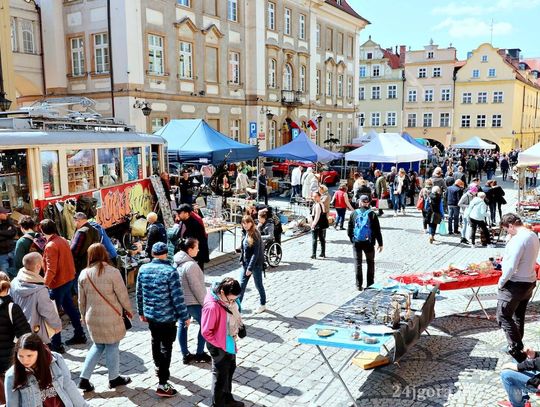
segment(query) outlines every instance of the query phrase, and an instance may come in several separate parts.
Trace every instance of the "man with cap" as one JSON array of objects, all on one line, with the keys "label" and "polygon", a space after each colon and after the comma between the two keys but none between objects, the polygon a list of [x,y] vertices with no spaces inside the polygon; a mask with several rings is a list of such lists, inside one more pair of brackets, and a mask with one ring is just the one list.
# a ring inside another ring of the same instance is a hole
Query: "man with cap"
[{"label": "man with cap", "polygon": [[459,229],[459,222],[460,208],[458,204],[463,194],[464,184],[461,179],[456,179],[453,185],[449,186],[446,192],[446,201],[448,208],[448,230],[450,235],[455,234],[459,234],[458,227]]},{"label": "man with cap", "polygon": [[137,277],[136,292],[137,308],[141,321],[148,323],[152,339],[152,354],[159,382],[156,394],[160,397],[172,397],[178,393],[168,382],[170,375],[170,366],[173,346],[177,333],[176,321],[182,321],[187,328],[190,322],[179,277],[176,270],[167,259],[168,249],[166,243],[158,242],[152,246],[152,261],[141,266]]},{"label": "man with cap", "polygon": [[6,272],[13,279],[16,275],[17,270],[13,270],[13,259],[15,244],[16,242],[13,240],[17,233],[17,229],[9,217],[11,211],[3,207],[0,207],[0,270]]},{"label": "man with cap", "polygon": [[179,234],[179,239],[189,238],[189,237],[197,239],[199,242],[199,253],[194,258],[194,259],[202,270],[204,270],[204,264],[210,260],[209,258],[208,237],[202,219],[193,210],[191,205],[187,204],[181,204],[178,208],[176,218],[177,222],[180,222],[179,226],[180,230]]},{"label": "man with cap", "polygon": [[365,253],[367,266],[367,283],[366,288],[370,286],[374,283],[375,264],[375,243],[377,243],[379,253],[383,248],[383,240],[379,221],[377,215],[371,210],[370,205],[371,198],[366,195],[362,195],[358,201],[359,207],[351,214],[348,225],[348,235],[350,240],[353,245],[356,267],[356,283],[358,290],[363,291],[362,257]]},{"label": "man with cap", "polygon": [[147,220],[148,224],[147,231],[147,244],[146,249],[147,255],[150,259],[152,255],[152,248],[155,243],[160,242],[167,243],[167,234],[165,226],[162,223],[158,222],[158,215],[154,212],[149,212],[147,215]]},{"label": "man with cap", "polygon": [[[88,267],[88,261],[87,259],[88,249],[92,244],[101,242],[100,236],[98,231],[88,222],[87,215],[82,212],[77,212],[74,216],[76,231],[70,245],[71,250],[75,264],[76,272],[76,281],[78,281],[79,274],[84,268]],[[76,282],[73,287],[76,292],[79,286]]]}]

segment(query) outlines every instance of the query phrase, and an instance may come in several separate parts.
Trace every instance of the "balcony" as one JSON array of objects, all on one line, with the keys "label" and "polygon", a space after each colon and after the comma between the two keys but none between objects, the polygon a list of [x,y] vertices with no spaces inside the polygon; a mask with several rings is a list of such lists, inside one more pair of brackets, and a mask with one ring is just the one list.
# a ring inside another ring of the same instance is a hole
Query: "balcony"
[{"label": "balcony", "polygon": [[299,106],[303,104],[302,98],[303,94],[301,91],[286,90],[282,90],[281,93],[281,99],[282,105],[293,107]]}]

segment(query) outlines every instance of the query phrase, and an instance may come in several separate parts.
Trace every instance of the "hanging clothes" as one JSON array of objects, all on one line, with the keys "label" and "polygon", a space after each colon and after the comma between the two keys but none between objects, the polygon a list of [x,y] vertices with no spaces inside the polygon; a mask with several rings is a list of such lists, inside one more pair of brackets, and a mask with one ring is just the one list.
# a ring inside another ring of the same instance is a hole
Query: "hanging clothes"
[{"label": "hanging clothes", "polygon": [[76,212],[76,205],[75,201],[70,199],[64,203],[63,215],[63,219],[65,226],[65,233],[64,237],[71,241],[75,232],[76,228],[74,217],[74,215]]}]

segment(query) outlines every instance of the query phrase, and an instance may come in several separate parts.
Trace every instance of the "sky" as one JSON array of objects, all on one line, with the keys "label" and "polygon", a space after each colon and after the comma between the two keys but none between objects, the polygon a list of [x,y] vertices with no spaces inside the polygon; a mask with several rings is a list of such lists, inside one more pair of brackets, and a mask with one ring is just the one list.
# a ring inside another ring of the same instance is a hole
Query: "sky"
[{"label": "sky", "polygon": [[372,23],[360,33],[360,43],[365,42],[370,34],[373,40],[384,48],[394,47],[398,45],[411,46],[413,50],[421,49],[432,40],[441,47],[448,47],[451,43],[457,50],[459,59],[465,59],[468,51],[472,51],[485,42],[491,42],[491,29],[493,25],[493,46],[497,48],[520,48],[523,58],[540,57],[540,0],[458,0],[452,1],[430,0],[348,0],[349,4],[363,17]]}]

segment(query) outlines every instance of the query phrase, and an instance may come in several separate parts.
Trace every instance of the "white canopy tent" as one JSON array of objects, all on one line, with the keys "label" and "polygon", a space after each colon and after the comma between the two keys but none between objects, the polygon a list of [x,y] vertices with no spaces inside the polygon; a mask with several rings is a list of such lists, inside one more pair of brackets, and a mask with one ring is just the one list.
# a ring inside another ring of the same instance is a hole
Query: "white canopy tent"
[{"label": "white canopy tent", "polygon": [[365,145],[345,154],[346,161],[385,163],[392,163],[415,162],[427,159],[428,153],[420,149],[403,139],[399,133],[380,133]]},{"label": "white canopy tent", "polygon": [[540,142],[531,147],[519,153],[518,158],[518,167],[536,166],[540,166]]},{"label": "white canopy tent", "polygon": [[458,144],[454,144],[453,147],[457,148],[470,149],[495,149],[496,145],[488,143],[483,140],[479,137],[476,136],[464,142]]}]

